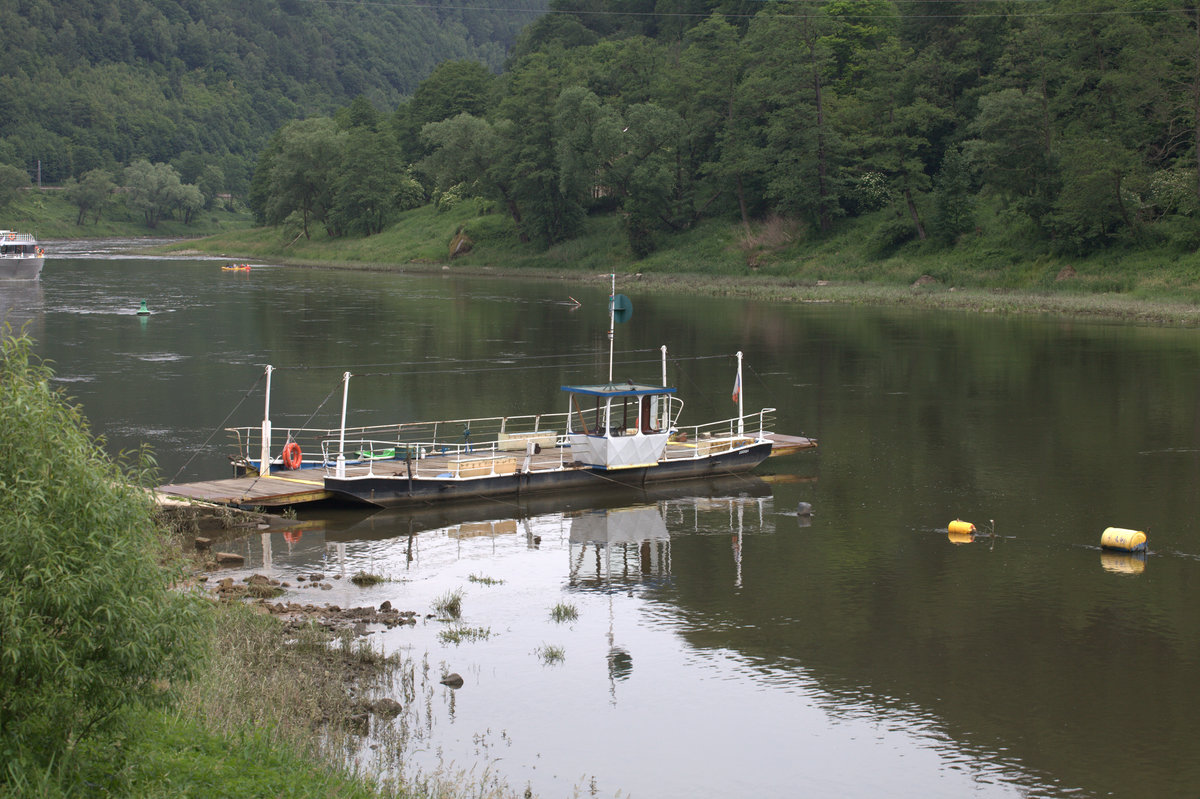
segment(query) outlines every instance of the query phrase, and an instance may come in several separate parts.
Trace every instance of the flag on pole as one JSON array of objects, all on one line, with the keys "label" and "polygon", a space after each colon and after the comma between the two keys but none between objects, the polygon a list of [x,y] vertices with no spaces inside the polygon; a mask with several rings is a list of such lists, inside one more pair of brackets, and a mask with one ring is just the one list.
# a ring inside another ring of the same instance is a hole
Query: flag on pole
[{"label": "flag on pole", "polygon": [[732,394],[732,401],[736,403],[738,402],[741,396],[742,387],[741,384],[741,374],[739,370],[736,376]]}]

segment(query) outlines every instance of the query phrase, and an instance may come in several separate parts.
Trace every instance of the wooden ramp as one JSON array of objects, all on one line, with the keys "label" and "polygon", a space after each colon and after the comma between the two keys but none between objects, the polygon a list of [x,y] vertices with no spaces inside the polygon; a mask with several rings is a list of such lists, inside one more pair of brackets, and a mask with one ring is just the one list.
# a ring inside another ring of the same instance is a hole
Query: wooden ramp
[{"label": "wooden ramp", "polygon": [[771,433],[764,436],[772,442],[771,457],[787,455],[817,447],[817,440],[801,436],[794,436],[776,433]]},{"label": "wooden ramp", "polygon": [[304,475],[304,471],[291,473],[297,475],[284,477],[273,475],[266,477],[251,476],[182,484],[160,485],[157,490],[161,494],[225,505],[244,507],[278,507],[313,502],[330,498],[332,494],[324,489],[323,470],[314,469],[311,476]]}]

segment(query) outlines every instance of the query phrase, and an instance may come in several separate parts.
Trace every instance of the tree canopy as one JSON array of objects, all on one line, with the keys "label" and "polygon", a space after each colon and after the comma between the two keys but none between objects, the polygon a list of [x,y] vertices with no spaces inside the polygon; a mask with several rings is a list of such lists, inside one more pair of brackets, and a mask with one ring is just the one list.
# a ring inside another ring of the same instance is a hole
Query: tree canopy
[{"label": "tree canopy", "polygon": [[101,167],[114,175],[138,159],[173,165],[192,183],[183,162],[198,157],[219,170],[226,191],[246,192],[256,156],[272,133],[289,120],[327,113],[361,95],[381,107],[393,107],[446,59],[473,61],[497,71],[521,26],[535,18],[543,0],[515,0],[502,9],[471,9],[440,0],[415,6],[401,3],[335,3],[294,0],[246,0],[234,4],[220,0],[0,0],[0,29],[5,30],[5,46],[0,53],[0,160],[54,185]]}]

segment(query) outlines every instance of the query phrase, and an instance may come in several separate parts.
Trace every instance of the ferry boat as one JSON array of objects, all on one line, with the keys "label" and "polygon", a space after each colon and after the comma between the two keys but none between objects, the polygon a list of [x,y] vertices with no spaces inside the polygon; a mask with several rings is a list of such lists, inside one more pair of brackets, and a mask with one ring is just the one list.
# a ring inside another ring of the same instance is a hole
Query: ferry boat
[{"label": "ferry boat", "polygon": [[0,230],[0,280],[38,280],[44,263],[44,250],[33,235],[10,230]]},{"label": "ferry boat", "polygon": [[[772,454],[816,449],[815,439],[773,432],[774,407],[744,413],[740,383],[742,353],[738,353],[734,396],[738,414],[725,419],[688,425],[681,420],[683,403],[672,386],[631,381],[561,387],[567,409],[559,412],[403,423],[350,428],[272,430],[268,409],[261,427],[228,428],[239,451],[231,458],[237,479],[186,486],[163,486],[164,493],[238,505],[274,506],[329,499],[381,508],[406,507],[461,501],[530,497],[548,492],[644,487],[671,481],[717,478],[751,471]],[[351,374],[344,374],[342,419],[346,414]],[[271,367],[267,367],[268,396]]]},{"label": "ferry boat", "polygon": [[456,501],[518,499],[550,492],[642,487],[673,481],[717,478],[751,471],[770,456],[816,448],[815,439],[774,433],[774,407],[745,413],[742,390],[742,352],[737,353],[732,399],[738,414],[725,419],[689,425],[682,422],[683,402],[667,381],[667,347],[661,347],[661,382],[613,381],[613,324],[630,311],[628,299],[618,294],[610,296],[608,382],[561,386],[567,409],[554,412],[417,422],[346,428],[352,373],[343,373],[341,427],[333,429],[293,428],[274,431],[270,420],[271,366],[266,367],[265,413],[260,427],[226,428],[235,440],[234,479],[159,487],[161,493],[239,506],[277,507],[328,500],[385,508],[430,505]]}]

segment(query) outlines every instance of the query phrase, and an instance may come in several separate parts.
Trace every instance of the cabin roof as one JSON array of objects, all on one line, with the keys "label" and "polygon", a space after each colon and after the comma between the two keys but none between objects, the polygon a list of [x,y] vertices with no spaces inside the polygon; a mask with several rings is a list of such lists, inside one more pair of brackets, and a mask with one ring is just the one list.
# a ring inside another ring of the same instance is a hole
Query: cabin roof
[{"label": "cabin roof", "polygon": [[677,390],[672,387],[635,383],[631,380],[624,383],[616,383],[575,386],[562,386],[560,390],[574,394],[602,397],[626,397],[673,393]]}]

